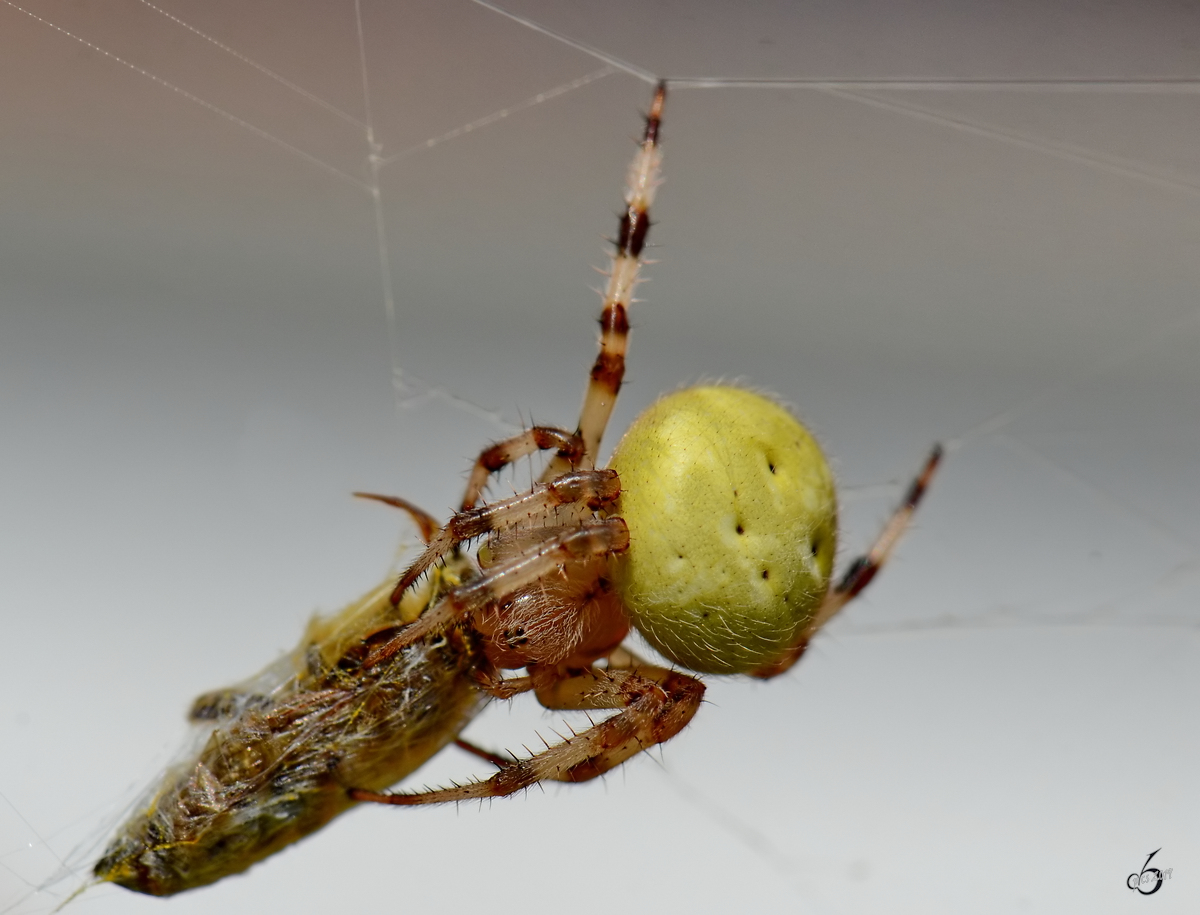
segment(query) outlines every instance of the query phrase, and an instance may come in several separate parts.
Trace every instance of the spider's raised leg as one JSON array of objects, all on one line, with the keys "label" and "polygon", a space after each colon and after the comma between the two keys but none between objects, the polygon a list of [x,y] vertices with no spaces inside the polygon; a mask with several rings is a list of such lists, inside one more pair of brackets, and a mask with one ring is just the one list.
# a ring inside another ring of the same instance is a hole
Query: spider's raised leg
[{"label": "spider's raised leg", "polygon": [[[625,211],[622,216],[613,254],[600,322],[601,328],[600,350],[592,368],[579,422],[578,433],[584,442],[585,452],[581,466],[587,468],[595,465],[600,441],[615,403],[624,375],[627,338],[629,329],[628,310],[635,289],[650,224],[649,212],[660,180],[661,156],[658,140],[666,88],[660,82],[647,115],[643,139],[628,172]],[[568,464],[557,456],[549,464],[541,479],[548,480],[562,473]]]},{"label": "spider's raised leg", "polygon": [[648,665],[622,669],[589,669],[561,679],[539,690],[539,697],[558,698],[551,707],[581,709],[621,709],[615,715],[527,759],[510,761],[471,747],[501,767],[490,779],[464,785],[409,794],[388,794],[351,790],[354,800],[399,805],[433,804],[508,795],[545,780],[583,782],[609,771],[638,753],[671,738],[689,723],[704,697],[704,684],[689,675]]},{"label": "spider's raised leg", "polygon": [[557,450],[556,459],[562,461],[564,466],[574,468],[584,455],[585,447],[580,436],[554,427],[534,426],[524,432],[490,446],[479,455],[471,472],[461,506],[462,512],[474,508],[490,475],[510,464],[537,451]]},{"label": "spider's raised leg", "polygon": [[524,552],[490,566],[478,577],[453,588],[414,622],[404,627],[396,636],[372,651],[362,665],[369,668],[384,662],[409,645],[446,628],[474,612],[501,601],[540,579],[556,573],[562,566],[625,551],[629,544],[629,531],[623,519],[614,517],[601,520],[588,520],[555,530],[545,539]]},{"label": "spider's raised leg", "polygon": [[593,512],[610,504],[619,496],[620,486],[615,470],[589,470],[567,473],[549,483],[536,485],[531,491],[487,506],[458,513],[429,541],[427,547],[402,575],[391,597],[392,604],[397,604],[404,593],[414,582],[448,552],[460,544],[480,536],[541,517],[548,517],[557,507],[574,504]]},{"label": "spider's raised leg", "polygon": [[779,661],[753,672],[752,676],[767,679],[785,672],[801,658],[816,633],[837,614],[869,584],[888,559],[894,547],[909,525],[912,517],[941,461],[943,451],[940,445],[934,447],[921,471],[909,486],[904,498],[895,510],[868,552],[852,561],[840,581],[829,590],[814,616],[795,646]]}]

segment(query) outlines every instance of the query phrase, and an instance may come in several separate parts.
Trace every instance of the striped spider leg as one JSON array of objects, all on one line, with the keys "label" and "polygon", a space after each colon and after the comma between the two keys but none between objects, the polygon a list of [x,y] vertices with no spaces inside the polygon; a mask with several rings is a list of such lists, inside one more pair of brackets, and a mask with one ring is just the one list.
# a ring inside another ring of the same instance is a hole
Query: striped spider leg
[{"label": "striped spider leg", "polygon": [[[628,312],[638,280],[643,252],[651,224],[650,211],[660,180],[662,156],[658,141],[666,92],[665,83],[659,83],[648,113],[642,141],[629,169],[625,199],[626,207],[621,219],[612,257],[600,320],[601,333],[599,352],[591,370],[578,425],[577,434],[583,441],[585,466],[592,466],[598,458],[598,448],[623,381],[629,328]],[[542,479],[551,479],[566,468],[565,459],[560,455],[549,462]]]},{"label": "striped spider leg", "polygon": [[942,460],[943,450],[940,445],[934,445],[921,471],[911,482],[904,496],[867,552],[851,561],[839,582],[828,591],[813,617],[798,640],[781,659],[751,672],[752,677],[768,679],[784,673],[799,661],[818,632],[866,588],[886,563],[898,541],[909,527],[914,514]]}]

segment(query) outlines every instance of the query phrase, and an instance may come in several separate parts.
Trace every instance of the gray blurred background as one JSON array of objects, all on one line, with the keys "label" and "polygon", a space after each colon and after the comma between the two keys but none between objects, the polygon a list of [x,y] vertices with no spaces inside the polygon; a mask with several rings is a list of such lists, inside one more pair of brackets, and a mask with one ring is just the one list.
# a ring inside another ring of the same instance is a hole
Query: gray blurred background
[{"label": "gray blurred background", "polygon": [[[742,378],[790,401],[826,445],[844,487],[842,561],[867,544],[933,440],[949,443],[949,459],[894,563],[788,676],[767,684],[711,679],[707,704],[684,735],[593,785],[551,787],[475,809],[359,810],[247,875],[167,902],[172,912],[356,910],[934,912],[1195,911],[1199,902],[1200,488],[1200,97],[1200,15],[1191,3],[507,3],[527,24],[467,1],[362,2],[367,71],[396,313],[389,328],[381,282],[354,7],[351,2],[3,0],[0,10],[0,634],[0,911],[47,912],[75,887],[118,816],[177,750],[191,696],[249,675],[295,643],[309,614],[348,602],[390,570],[413,533],[397,513],[348,498],[355,488],[400,494],[444,515],[480,447],[531,421],[572,425],[594,348],[597,275],[650,85],[637,74],[715,79],[669,97],[653,265],[635,312],[628,382],[608,440],[660,392],[700,378]],[[563,718],[523,701],[491,706],[468,732],[480,743],[516,749],[563,729]],[[104,886],[71,905],[90,912],[164,911],[164,905]],[[450,749],[417,775],[416,786],[486,772],[486,766]],[[1124,884],[1160,846],[1154,863],[1174,872],[1148,903]],[[752,79],[827,80],[826,84],[728,85]],[[861,84],[860,80],[939,80],[938,86]]]}]

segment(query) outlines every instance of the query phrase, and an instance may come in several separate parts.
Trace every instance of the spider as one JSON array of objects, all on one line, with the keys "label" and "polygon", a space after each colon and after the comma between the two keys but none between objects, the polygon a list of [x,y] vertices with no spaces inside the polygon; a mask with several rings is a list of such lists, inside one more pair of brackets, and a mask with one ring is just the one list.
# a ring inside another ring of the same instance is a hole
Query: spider
[{"label": "spider", "polygon": [[[403,509],[415,521],[426,547],[395,584],[387,581],[331,618],[313,620],[296,650],[247,682],[198,697],[190,716],[200,727],[199,747],[152,788],[94,868],[94,878],[159,896],[180,892],[237,873],[319,828],[357,802],[418,805],[509,795],[545,780],[585,782],[679,733],[697,713],[706,687],[692,672],[776,677],[797,662],[816,633],[872,580],[906,527],[941,458],[936,447],[873,546],[832,583],[838,514],[832,475],[816,441],[788,411],[769,398],[742,388],[717,385],[678,390],[640,414],[621,440],[607,469],[596,466],[596,455],[623,378],[630,303],[641,265],[661,163],[659,133],[667,86],[658,85],[633,164],[600,321],[602,336],[576,431],[538,425],[484,450],[475,461],[459,511],[443,524],[405,499],[358,493]],[[613,715],[527,759],[505,759],[456,737],[489,698],[507,699],[530,690],[549,709],[613,710]],[[473,783],[411,793],[385,792],[451,741],[498,766],[494,775]],[[540,451],[552,455],[533,488],[505,500],[480,504],[492,473]],[[671,666],[645,662],[622,644],[635,627]],[[474,557],[465,548],[483,538]]]}]

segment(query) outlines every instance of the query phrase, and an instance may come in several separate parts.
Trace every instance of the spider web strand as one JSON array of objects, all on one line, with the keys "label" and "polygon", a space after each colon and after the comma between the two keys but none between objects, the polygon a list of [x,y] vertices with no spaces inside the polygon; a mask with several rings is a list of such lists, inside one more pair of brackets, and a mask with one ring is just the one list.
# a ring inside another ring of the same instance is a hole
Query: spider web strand
[{"label": "spider web strand", "polygon": [[113,61],[244,129],[264,140],[309,163],[364,190],[370,190],[368,185],[351,175],[226,110],[159,76],[18,5],[10,0],[0,0],[0,2]]},{"label": "spider web strand", "polygon": [[803,78],[672,77],[666,80],[672,89],[710,89],[725,88],[748,89],[787,88],[822,90],[833,89],[877,91],[948,91],[959,92],[982,91],[1004,91],[1042,93],[1116,93],[1173,95],[1178,94],[1200,94],[1200,80],[1188,78],[1094,79],[912,79],[885,78],[879,79]]},{"label": "spider web strand", "polygon": [[544,35],[604,62],[619,70],[650,84],[658,82],[658,77],[649,71],[599,49],[576,40],[540,24],[533,20],[511,12],[486,0],[471,0],[476,4],[513,21],[533,31]]},{"label": "spider web strand", "polygon": [[336,116],[361,129],[367,127],[364,123],[336,106],[284,77],[280,74],[261,64],[176,16],[146,0],[137,0],[142,4],[204,40],[248,66],[254,69],[303,98],[327,110]]},{"label": "spider web strand", "polygon": [[381,160],[380,167],[385,167],[411,155],[473,132],[497,122],[511,115],[561,96],[619,71],[615,66],[607,65],[579,78],[565,83],[525,99],[513,105],[498,110],[447,132],[414,145]]},{"label": "spider web strand", "polygon": [[837,97],[901,114],[923,122],[936,124],[966,134],[999,141],[1025,150],[1039,153],[1122,177],[1130,178],[1173,191],[1180,191],[1200,198],[1200,185],[1163,175],[1131,162],[1072,145],[1047,140],[974,122],[960,117],[946,115],[913,103],[882,99],[856,92],[826,87],[826,93]]}]

